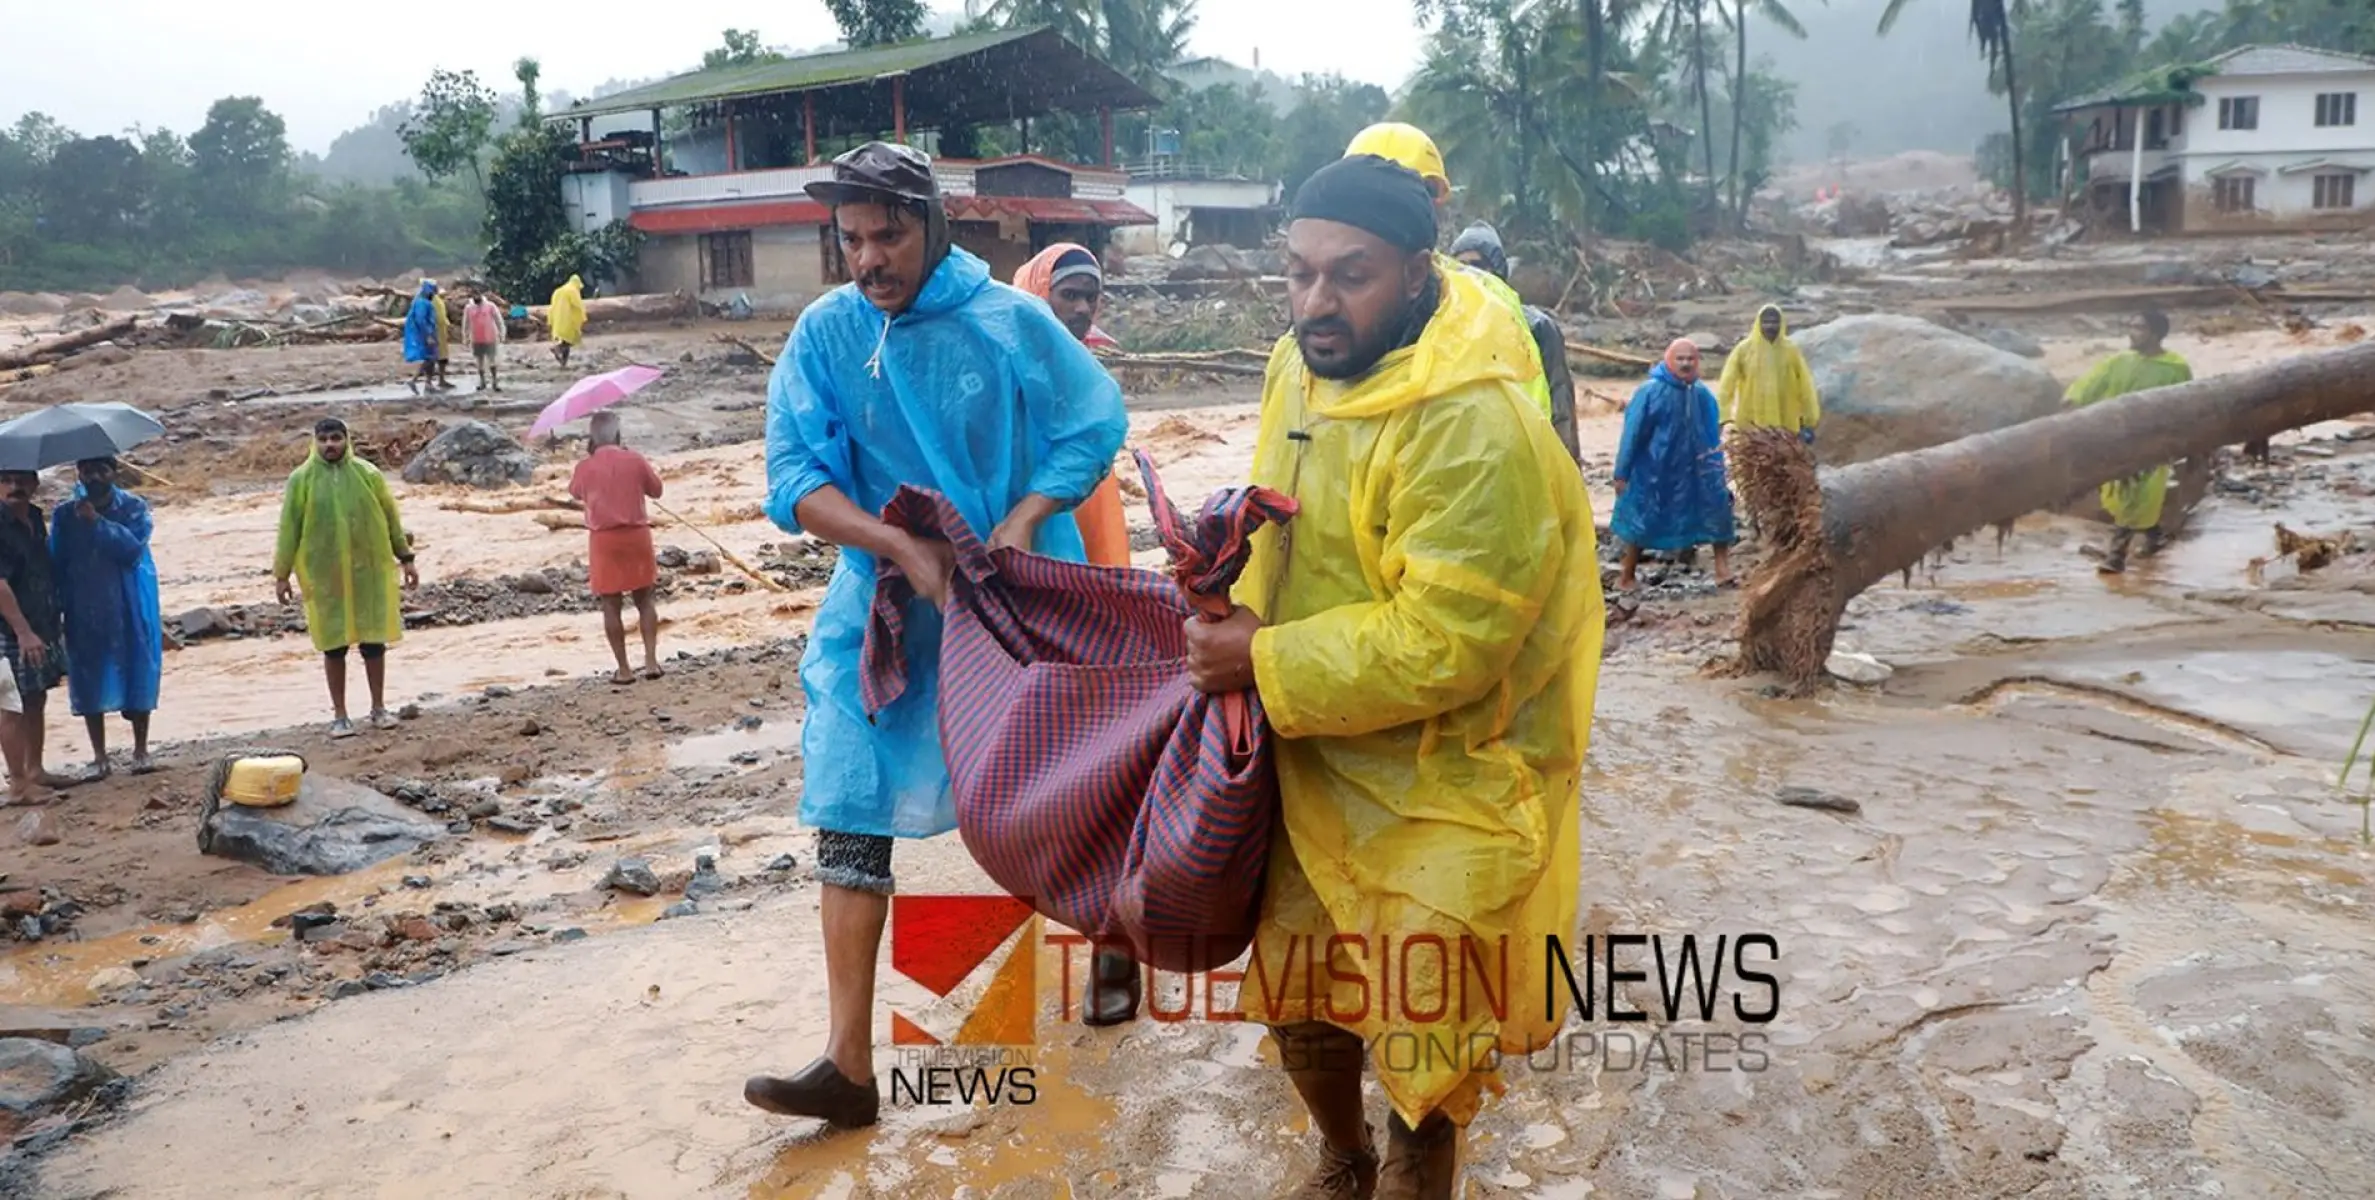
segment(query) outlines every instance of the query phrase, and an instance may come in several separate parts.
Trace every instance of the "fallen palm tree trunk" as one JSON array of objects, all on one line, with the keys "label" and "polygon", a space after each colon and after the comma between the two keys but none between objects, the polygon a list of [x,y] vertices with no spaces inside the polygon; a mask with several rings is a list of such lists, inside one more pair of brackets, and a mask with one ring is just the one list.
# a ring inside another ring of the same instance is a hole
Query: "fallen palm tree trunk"
[{"label": "fallen palm tree trunk", "polygon": [[1810,450],[1789,434],[1761,430],[1734,436],[1731,453],[1744,499],[1772,548],[1746,589],[1739,633],[1743,669],[1782,672],[1803,684],[1820,676],[1847,602],[1871,584],[1916,565],[1928,551],[1979,528],[2056,506],[2086,489],[2166,463],[2304,426],[2375,409],[2375,344],[2292,359],[2270,366],[2135,394],[1940,445],[1816,474]]},{"label": "fallen palm tree trunk", "polygon": [[1656,365],[1657,359],[1570,341],[1566,346],[1570,366],[1588,366],[1592,360],[1646,370]]},{"label": "fallen palm tree trunk", "polygon": [[63,336],[39,342],[13,350],[0,351],[0,370],[28,367],[61,358],[96,343],[120,338],[133,333],[137,318],[128,316]]}]

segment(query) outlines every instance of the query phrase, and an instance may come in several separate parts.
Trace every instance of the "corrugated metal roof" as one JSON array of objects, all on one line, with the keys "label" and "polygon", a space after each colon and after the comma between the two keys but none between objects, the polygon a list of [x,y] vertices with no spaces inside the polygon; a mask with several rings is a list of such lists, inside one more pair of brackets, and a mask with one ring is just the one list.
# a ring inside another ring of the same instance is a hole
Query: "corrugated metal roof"
[{"label": "corrugated metal roof", "polygon": [[2210,60],[2222,75],[2306,74],[2336,72],[2360,72],[2375,70],[2375,58],[2290,44],[2256,44],[2240,47],[2217,56]]},{"label": "corrugated metal roof", "polygon": [[[975,56],[991,56],[999,61],[983,64],[987,78],[949,80],[965,98],[988,89],[1030,93],[1036,107],[1073,109],[1153,107],[1158,101],[1113,68],[1044,26],[921,40],[693,72],[573,105],[550,116],[571,119],[683,106],[739,98],[841,87],[904,74],[944,72]],[[911,112],[923,97],[909,96]]]}]

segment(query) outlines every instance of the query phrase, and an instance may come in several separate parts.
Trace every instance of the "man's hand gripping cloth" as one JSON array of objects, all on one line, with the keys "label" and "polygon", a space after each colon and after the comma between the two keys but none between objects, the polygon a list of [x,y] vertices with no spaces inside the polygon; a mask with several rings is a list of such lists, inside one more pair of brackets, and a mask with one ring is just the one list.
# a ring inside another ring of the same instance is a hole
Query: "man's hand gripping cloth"
[{"label": "man's hand gripping cloth", "polygon": [[[1228,593],[1248,558],[1253,530],[1292,518],[1295,502],[1267,488],[1235,489],[1213,495],[1192,526],[1170,504],[1148,459],[1139,454],[1151,507],[1173,562],[1171,574],[1064,562],[1010,549],[991,550],[940,496],[903,488],[882,514],[885,521],[917,535],[946,539],[957,551],[941,651],[940,728],[961,836],[992,880],[1048,917],[1168,971],[1201,971],[1227,964],[1247,949],[1253,935],[1278,800],[1265,720],[1253,692],[1207,697],[1189,685],[1183,625],[1194,615],[1216,620],[1230,612]],[[885,561],[865,641],[862,698],[870,714],[897,700],[905,685],[900,639],[912,585]]]}]

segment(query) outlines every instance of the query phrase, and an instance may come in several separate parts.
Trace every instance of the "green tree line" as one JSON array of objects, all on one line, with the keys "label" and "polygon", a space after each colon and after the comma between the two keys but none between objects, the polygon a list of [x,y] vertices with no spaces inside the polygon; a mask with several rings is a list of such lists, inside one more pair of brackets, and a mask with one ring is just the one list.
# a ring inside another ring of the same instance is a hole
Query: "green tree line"
[{"label": "green tree line", "polygon": [[24,114],[0,135],[0,290],[97,290],[128,283],[154,288],[185,285],[210,274],[257,275],[304,267],[377,275],[432,263],[475,258],[484,202],[474,190],[405,179],[378,186],[324,181],[295,171],[284,122],[254,97],[227,97],[212,104],[203,125],[186,137],[163,129],[86,136],[37,111]]}]

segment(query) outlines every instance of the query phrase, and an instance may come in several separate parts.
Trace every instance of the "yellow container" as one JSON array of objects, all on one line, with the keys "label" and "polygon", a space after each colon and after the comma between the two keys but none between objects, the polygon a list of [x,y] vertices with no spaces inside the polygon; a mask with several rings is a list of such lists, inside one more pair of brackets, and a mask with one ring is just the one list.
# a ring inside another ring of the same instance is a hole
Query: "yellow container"
[{"label": "yellow container", "polygon": [[241,758],[232,764],[223,788],[222,796],[225,801],[249,807],[275,807],[289,804],[297,800],[304,772],[304,762],[296,756]]}]

